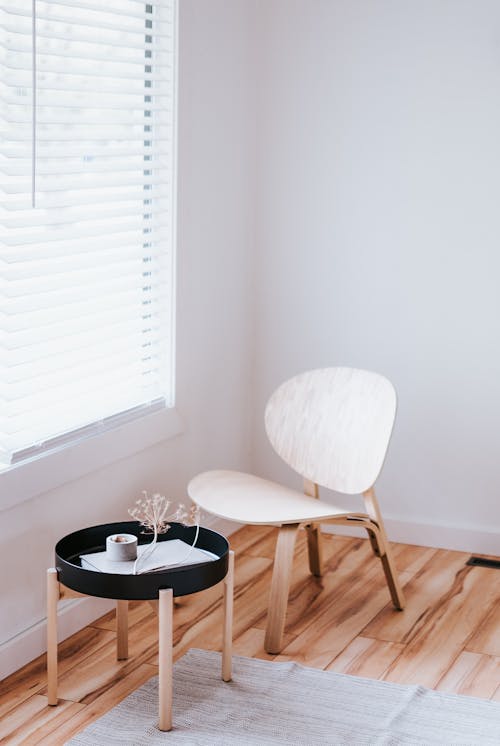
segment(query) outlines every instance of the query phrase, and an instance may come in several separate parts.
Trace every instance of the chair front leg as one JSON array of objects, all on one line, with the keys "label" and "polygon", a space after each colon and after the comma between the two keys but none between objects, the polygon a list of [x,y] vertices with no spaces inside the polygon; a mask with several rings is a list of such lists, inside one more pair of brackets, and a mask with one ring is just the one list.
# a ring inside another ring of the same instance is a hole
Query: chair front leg
[{"label": "chair front leg", "polygon": [[363,495],[366,509],[369,516],[377,526],[379,535],[378,540],[375,538],[375,545],[372,539],[372,545],[377,547],[387,582],[394,607],[398,610],[403,610],[405,605],[405,596],[399,581],[390,545],[388,541],[374,489],[370,487]]},{"label": "chair front leg", "polygon": [[281,652],[287,606],[295,542],[299,524],[287,524],[280,527],[276,548],[269,603],[266,632],[264,646],[267,653],[274,654]]}]

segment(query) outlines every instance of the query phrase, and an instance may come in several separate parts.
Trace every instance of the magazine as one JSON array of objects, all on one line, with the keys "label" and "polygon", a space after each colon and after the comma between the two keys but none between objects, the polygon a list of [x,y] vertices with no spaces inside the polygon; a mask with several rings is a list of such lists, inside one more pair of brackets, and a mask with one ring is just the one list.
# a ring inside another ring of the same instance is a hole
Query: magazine
[{"label": "magazine", "polygon": [[[150,545],[148,544],[138,546],[137,574],[142,574],[160,569],[201,563],[220,558],[216,554],[196,547],[191,548],[191,545],[179,539],[175,539],[158,542],[152,552],[148,552]],[[85,554],[80,556],[82,568],[108,573],[123,574],[133,574],[135,561],[110,561],[105,550],[97,553]],[[139,559],[145,551],[148,556],[143,560]]]}]

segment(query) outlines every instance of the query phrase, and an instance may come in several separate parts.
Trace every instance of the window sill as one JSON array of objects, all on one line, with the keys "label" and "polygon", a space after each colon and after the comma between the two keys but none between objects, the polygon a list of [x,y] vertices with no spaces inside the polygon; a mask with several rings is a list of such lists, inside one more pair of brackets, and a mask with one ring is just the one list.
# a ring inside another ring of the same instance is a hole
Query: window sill
[{"label": "window sill", "polygon": [[180,434],[183,430],[182,420],[176,408],[160,410],[76,443],[65,446],[37,457],[12,466],[0,472],[0,511],[5,510],[66,483],[71,482],[96,470],[140,452],[162,441]]}]

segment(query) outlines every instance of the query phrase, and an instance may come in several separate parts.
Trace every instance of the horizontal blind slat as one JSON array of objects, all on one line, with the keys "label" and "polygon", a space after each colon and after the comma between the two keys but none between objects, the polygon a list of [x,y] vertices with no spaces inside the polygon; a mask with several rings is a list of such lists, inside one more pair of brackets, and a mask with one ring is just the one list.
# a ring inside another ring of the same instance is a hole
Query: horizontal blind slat
[{"label": "horizontal blind slat", "polygon": [[[9,368],[5,368],[0,379],[0,386],[9,386],[14,383],[30,381],[34,381],[34,389],[37,383],[46,375],[66,373],[71,369],[75,372],[88,362],[89,357],[93,360],[104,360],[112,356],[122,355],[125,359],[127,354],[132,355],[130,342],[133,338],[135,344],[141,344],[142,338],[142,332],[138,332],[134,337],[121,337],[115,340],[110,344],[109,340],[83,348],[79,348],[70,351],[64,355],[59,354],[47,356],[40,361],[25,361]],[[160,357],[157,353],[162,351],[158,339],[151,343],[149,349],[154,357]]]},{"label": "horizontal blind slat", "polygon": [[[112,169],[113,173],[145,170],[149,167],[166,172],[170,169],[170,159],[164,155],[156,157],[153,165],[153,159],[146,155],[129,156],[125,158],[112,156],[90,157],[86,160],[70,157],[55,159],[49,158],[37,159],[37,173],[41,176],[77,174],[108,172]],[[26,158],[11,159],[4,157],[0,152],[0,174],[7,176],[25,176],[30,172],[31,162]],[[0,210],[2,205],[0,200]]]},{"label": "horizontal blind slat", "polygon": [[[33,333],[26,335],[26,342],[14,340],[12,346],[5,343],[4,354],[7,361],[2,362],[7,371],[17,366],[34,362],[38,360],[45,360],[61,351],[61,339],[64,339],[64,355],[77,350],[84,349],[91,350],[97,344],[95,329],[85,329],[68,334],[67,330],[56,336],[55,332],[44,336],[42,327],[35,340]],[[113,339],[126,340],[130,346],[136,346],[137,337],[143,337],[144,322],[137,321],[135,325],[128,320],[120,322],[103,322],[100,331],[102,335],[108,333],[113,335]],[[161,325],[157,319],[147,324],[148,328],[154,329],[160,341]]]}]

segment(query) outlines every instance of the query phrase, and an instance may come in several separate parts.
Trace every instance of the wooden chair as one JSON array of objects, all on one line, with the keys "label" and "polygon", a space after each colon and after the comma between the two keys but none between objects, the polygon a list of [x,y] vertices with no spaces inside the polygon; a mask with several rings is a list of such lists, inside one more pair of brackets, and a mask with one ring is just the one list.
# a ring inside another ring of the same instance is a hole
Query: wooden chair
[{"label": "wooden chair", "polygon": [[[313,575],[322,576],[320,523],[363,527],[368,533],[373,551],[381,560],[394,607],[401,610],[404,606],[404,595],[398,580],[373,486],[382,468],[393,426],[396,409],[396,395],[392,384],[381,375],[367,371],[342,367],[312,370],[296,376],[282,384],[271,397],[265,411],[266,432],[273,447],[280,457],[303,478],[304,493],[249,474],[221,470],[205,472],[195,477],[188,486],[188,492],[193,501],[209,513],[240,523],[280,526],[276,547],[265,640],[265,651],[276,654],[281,651],[294,547],[298,527],[305,525],[308,535],[309,566]],[[319,498],[319,485],[349,495],[362,494],[366,512],[349,512]]]}]

